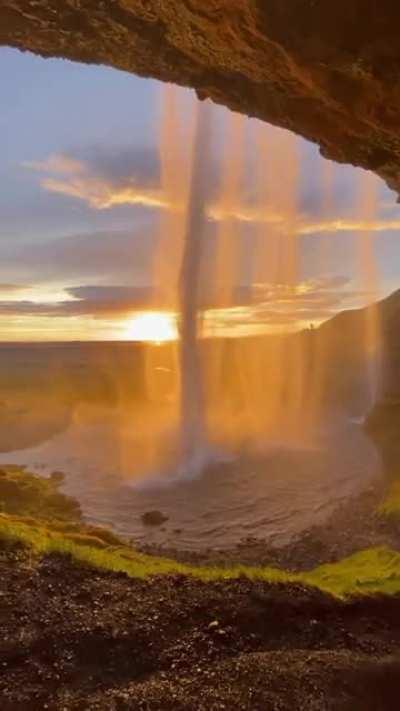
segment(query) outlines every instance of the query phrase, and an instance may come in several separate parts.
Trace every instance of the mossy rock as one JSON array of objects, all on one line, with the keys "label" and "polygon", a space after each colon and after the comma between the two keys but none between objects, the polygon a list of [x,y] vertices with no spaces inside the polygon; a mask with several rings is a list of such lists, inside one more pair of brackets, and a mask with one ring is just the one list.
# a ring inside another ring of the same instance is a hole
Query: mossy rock
[{"label": "mossy rock", "polygon": [[32,516],[36,518],[67,520],[73,522],[81,522],[82,516],[79,504],[76,500],[58,491],[61,480],[59,476],[46,479],[25,471],[18,467],[13,468],[3,467],[1,471],[0,482],[0,505],[2,512],[22,516]]},{"label": "mossy rock", "polygon": [[0,500],[6,505],[11,502],[13,503],[22,500],[24,497],[24,490],[22,486],[17,482],[11,479],[4,477],[0,479]]},{"label": "mossy rock", "polygon": [[61,535],[67,542],[96,549],[125,549],[127,544],[119,537],[110,530],[90,524],[85,524],[83,520],[79,502],[73,498],[59,491],[60,484],[64,477],[61,472],[56,472],[49,478],[44,478],[17,467],[9,468],[4,466],[1,470],[0,483],[0,518],[5,516],[16,525],[28,526],[31,530],[46,536]]},{"label": "mossy rock", "polygon": [[110,530],[104,528],[102,527],[90,526],[85,525],[85,530],[88,535],[94,535],[98,538],[105,542],[107,545],[120,547],[125,545],[121,538],[119,537]]},{"label": "mossy rock", "polygon": [[167,516],[160,511],[156,510],[152,510],[142,514],[141,518],[144,525],[149,526],[160,526],[168,520],[168,516]]},{"label": "mossy rock", "polygon": [[65,539],[79,545],[93,547],[97,548],[104,549],[108,547],[106,542],[100,538],[96,536],[77,533],[72,533],[68,534],[63,534]]}]

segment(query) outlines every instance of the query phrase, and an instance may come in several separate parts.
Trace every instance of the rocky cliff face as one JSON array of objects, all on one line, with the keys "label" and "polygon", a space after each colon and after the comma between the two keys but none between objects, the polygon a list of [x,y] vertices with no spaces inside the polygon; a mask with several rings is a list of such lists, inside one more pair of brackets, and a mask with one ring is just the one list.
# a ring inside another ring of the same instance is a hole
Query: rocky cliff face
[{"label": "rocky cliff face", "polygon": [[[400,289],[378,303],[377,310],[381,340],[382,371],[379,377],[378,392],[378,401],[369,413],[366,423],[366,430],[379,448],[385,469],[389,476],[398,480],[400,463]],[[361,404],[367,405],[369,398],[365,398],[366,390],[365,354],[363,344],[368,309],[364,308],[351,311],[344,311],[325,323],[313,334],[314,338],[321,339],[318,348],[326,353],[326,372],[334,374],[329,383],[330,389],[337,397],[339,404],[354,414],[363,414],[362,410],[357,412],[357,408]]]},{"label": "rocky cliff face", "polygon": [[400,467],[400,327],[400,289],[381,303],[381,311],[384,342],[383,386],[380,399],[369,414],[367,422],[367,430],[380,449],[385,467],[390,477],[398,480]]},{"label": "rocky cliff face", "polygon": [[350,163],[377,171],[394,190],[400,191],[400,3],[396,0],[222,0],[2,0],[0,7],[0,43],[48,56],[56,56],[84,62],[103,63],[131,72],[195,88],[200,98],[208,97],[233,109],[292,130],[319,144],[323,155],[337,161]]}]

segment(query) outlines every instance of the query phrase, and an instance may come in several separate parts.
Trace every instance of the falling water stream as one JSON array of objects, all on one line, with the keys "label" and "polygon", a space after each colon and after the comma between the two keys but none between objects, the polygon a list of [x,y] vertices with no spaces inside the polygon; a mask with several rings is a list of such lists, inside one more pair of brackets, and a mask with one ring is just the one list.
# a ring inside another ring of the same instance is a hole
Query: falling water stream
[{"label": "falling water stream", "polygon": [[181,383],[180,398],[180,420],[181,442],[183,460],[181,465],[189,471],[198,469],[203,453],[207,446],[205,416],[203,371],[199,349],[200,307],[200,284],[204,235],[205,211],[208,181],[208,166],[210,123],[210,106],[206,103],[199,103],[198,108],[194,144],[194,155],[182,260],[179,279],[180,335],[179,348],[180,358],[179,362]]}]

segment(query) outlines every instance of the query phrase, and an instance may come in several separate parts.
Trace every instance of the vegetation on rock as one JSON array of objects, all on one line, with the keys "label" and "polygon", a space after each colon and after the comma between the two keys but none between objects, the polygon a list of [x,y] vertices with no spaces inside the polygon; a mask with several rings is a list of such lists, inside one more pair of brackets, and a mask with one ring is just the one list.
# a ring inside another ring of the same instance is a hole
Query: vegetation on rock
[{"label": "vegetation on rock", "polygon": [[[3,512],[0,516],[0,543],[4,549],[19,543],[30,551],[32,561],[55,553],[72,557],[75,561],[101,569],[124,573],[131,577],[138,578],[168,574],[180,574],[204,580],[233,579],[242,577],[274,583],[297,583],[315,587],[339,597],[369,594],[400,594],[400,553],[383,546],[363,550],[337,562],[319,566],[310,571],[290,572],[272,567],[233,565],[229,567],[190,565],[158,556],[142,554],[106,529],[85,524],[78,503],[58,491],[61,479],[59,475],[47,479],[36,476],[18,467],[4,467],[0,474],[0,494]],[[394,507],[400,504],[400,486],[389,500],[386,508]]]}]

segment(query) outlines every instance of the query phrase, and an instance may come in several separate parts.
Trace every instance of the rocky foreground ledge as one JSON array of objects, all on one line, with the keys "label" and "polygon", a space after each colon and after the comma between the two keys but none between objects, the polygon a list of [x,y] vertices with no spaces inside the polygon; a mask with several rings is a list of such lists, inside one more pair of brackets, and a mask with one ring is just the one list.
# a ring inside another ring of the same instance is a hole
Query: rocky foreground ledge
[{"label": "rocky foreground ledge", "polygon": [[83,62],[106,64],[122,70],[195,88],[200,98],[207,97],[232,109],[292,130],[319,144],[323,155],[336,161],[351,163],[375,171],[395,190],[400,190],[400,4],[395,0],[366,1],[361,0],[195,0],[7,0],[0,3],[0,43],[47,56],[56,56]]},{"label": "rocky foreground ledge", "polygon": [[[10,466],[0,471],[0,646],[0,711],[79,711],[89,709],[101,711],[212,711],[220,709],[249,711],[397,711],[400,692],[400,555],[393,537],[393,549],[383,546],[363,549],[339,562],[296,573],[265,567],[228,567],[222,559],[219,566],[200,567],[140,554],[109,531],[85,524],[77,502],[58,491],[64,476],[57,471],[48,479],[39,478],[20,468]],[[316,563],[323,551],[314,551],[308,540],[295,559]],[[369,541],[358,539],[355,527],[353,546],[364,545]],[[382,545],[394,531],[384,528]],[[369,512],[376,495],[371,491],[372,500],[366,502]],[[344,552],[340,545],[333,558]],[[359,511],[363,522],[364,504]]]},{"label": "rocky foreground ledge", "polygon": [[65,557],[52,555],[34,562],[23,548],[0,544],[0,708],[4,711],[75,710],[88,709],[105,710],[212,711],[216,710],[281,711],[397,711],[400,691],[400,597],[362,598],[345,603],[311,588],[290,584],[274,584],[242,578],[229,581],[202,581],[180,575],[168,575],[142,580],[78,565]]}]

